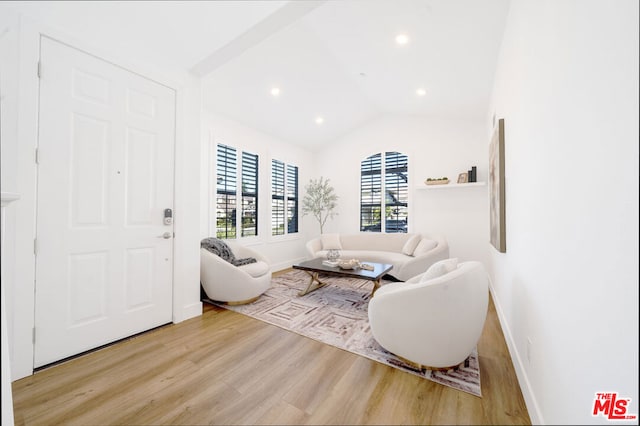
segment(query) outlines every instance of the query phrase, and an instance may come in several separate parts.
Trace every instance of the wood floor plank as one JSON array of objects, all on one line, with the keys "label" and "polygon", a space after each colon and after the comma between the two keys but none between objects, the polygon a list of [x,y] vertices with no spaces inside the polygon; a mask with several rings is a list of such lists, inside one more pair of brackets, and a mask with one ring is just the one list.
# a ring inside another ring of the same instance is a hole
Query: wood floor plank
[{"label": "wood floor plank", "polygon": [[301,377],[295,382],[284,396],[283,399],[288,403],[304,412],[310,413],[315,412],[328,393],[333,389],[349,367],[354,362],[353,354],[348,354],[343,351],[336,351],[334,347],[315,342],[307,345],[313,349],[313,356],[309,356],[303,363],[298,366],[304,374],[297,374]]},{"label": "wood floor plank", "polygon": [[318,424],[495,424],[531,424],[495,310],[495,306],[490,302],[486,324],[478,346],[482,392],[481,398],[453,389],[219,307],[205,304],[203,315],[180,323],[165,326],[37,372],[13,383],[15,425],[87,424],[118,425],[270,424],[287,425]]}]

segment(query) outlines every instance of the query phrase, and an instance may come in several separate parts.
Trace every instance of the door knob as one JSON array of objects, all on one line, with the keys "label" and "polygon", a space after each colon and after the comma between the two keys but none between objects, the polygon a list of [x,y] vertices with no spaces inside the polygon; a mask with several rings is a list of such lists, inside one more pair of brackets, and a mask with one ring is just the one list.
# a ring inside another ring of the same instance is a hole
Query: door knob
[{"label": "door knob", "polygon": [[163,233],[160,237],[159,235],[158,238],[170,239],[172,236],[171,232],[167,232]]}]

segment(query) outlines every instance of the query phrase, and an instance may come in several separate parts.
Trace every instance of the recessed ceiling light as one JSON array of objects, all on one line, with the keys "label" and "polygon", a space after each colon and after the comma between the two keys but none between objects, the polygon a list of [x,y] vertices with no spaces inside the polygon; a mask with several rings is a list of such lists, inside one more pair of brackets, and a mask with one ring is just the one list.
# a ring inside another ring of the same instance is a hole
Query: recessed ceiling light
[{"label": "recessed ceiling light", "polygon": [[426,95],[426,90],[424,88],[420,88],[416,90],[416,94],[419,96],[423,96]]},{"label": "recessed ceiling light", "polygon": [[280,92],[280,89],[277,87],[273,87],[270,92],[270,93],[275,97],[279,96]]},{"label": "recessed ceiling light", "polygon": [[409,38],[407,34],[401,33],[402,34],[398,34],[395,38],[396,43],[400,45],[404,45],[408,43],[409,42]]},{"label": "recessed ceiling light", "polygon": [[323,124],[324,120],[324,118],[320,116],[317,116],[315,120],[316,124],[320,125]]}]

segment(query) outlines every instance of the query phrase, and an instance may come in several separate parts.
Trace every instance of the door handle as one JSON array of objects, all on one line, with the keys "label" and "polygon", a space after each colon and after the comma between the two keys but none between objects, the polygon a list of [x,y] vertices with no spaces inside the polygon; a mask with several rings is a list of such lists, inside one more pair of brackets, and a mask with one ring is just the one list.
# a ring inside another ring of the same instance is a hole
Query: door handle
[{"label": "door handle", "polygon": [[159,238],[170,239],[172,236],[171,232],[166,232],[161,235],[157,237]]}]

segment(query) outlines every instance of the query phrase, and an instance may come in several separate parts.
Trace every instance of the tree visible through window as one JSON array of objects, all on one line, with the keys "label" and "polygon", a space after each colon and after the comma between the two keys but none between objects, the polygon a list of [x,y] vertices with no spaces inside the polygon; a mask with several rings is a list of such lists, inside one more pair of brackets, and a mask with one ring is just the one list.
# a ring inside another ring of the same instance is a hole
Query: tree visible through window
[{"label": "tree visible through window", "polygon": [[361,231],[395,233],[406,233],[408,229],[408,159],[406,155],[396,152],[387,152],[371,155],[361,162],[361,190],[360,213],[360,227]]}]

